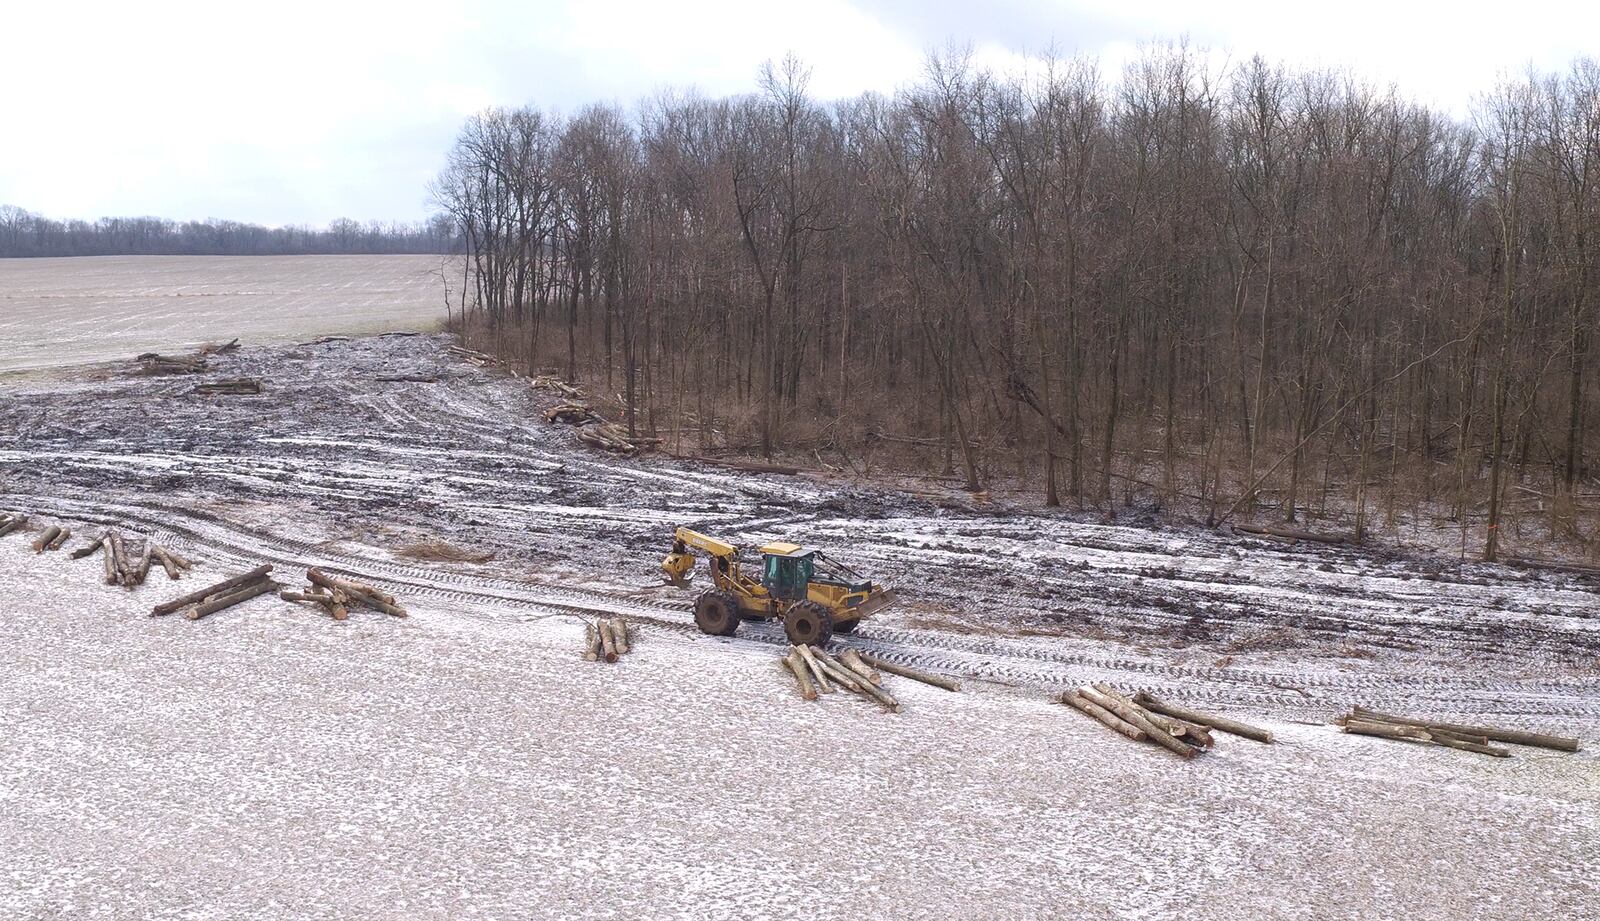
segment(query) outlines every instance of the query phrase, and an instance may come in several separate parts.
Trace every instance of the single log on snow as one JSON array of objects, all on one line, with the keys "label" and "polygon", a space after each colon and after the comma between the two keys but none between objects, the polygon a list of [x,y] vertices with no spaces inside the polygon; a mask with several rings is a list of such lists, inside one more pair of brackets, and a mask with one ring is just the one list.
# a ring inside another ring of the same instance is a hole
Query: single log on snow
[{"label": "single log on snow", "polygon": [[820,692],[826,694],[833,693],[834,689],[826,674],[811,652],[808,646],[791,647],[797,650],[811,671]]},{"label": "single log on snow", "polygon": [[1196,724],[1265,743],[1273,743],[1272,732],[1233,720],[1204,713],[1162,701],[1145,692],[1140,692],[1135,698],[1135,702],[1147,710],[1184,720]]},{"label": "single log on snow", "polygon": [[812,701],[817,700],[817,692],[809,674],[809,668],[797,650],[792,647],[782,661],[795,678],[799,686],[802,696],[805,700]]},{"label": "single log on snow", "polygon": [[82,559],[91,555],[102,548],[105,542],[105,533],[86,546],[73,551],[70,555],[70,559],[77,560]]},{"label": "single log on snow", "polygon": [[1059,698],[1061,702],[1089,715],[1105,725],[1135,741],[1143,741],[1147,738],[1144,731],[1122,719],[1114,713],[1085,698],[1076,691],[1069,691],[1062,694]]},{"label": "single log on snow", "polygon": [[272,564],[263,564],[250,571],[156,606],[152,610],[151,616],[166,615],[226,592],[231,589],[256,582],[265,578],[273,569]]},{"label": "single log on snow", "polygon": [[49,545],[61,532],[61,528],[57,526],[50,526],[44,530],[38,538],[33,541],[31,546],[35,553],[42,553]]},{"label": "single log on snow", "polygon": [[1251,534],[1264,535],[1288,539],[1333,544],[1345,544],[1350,542],[1350,536],[1342,534],[1326,534],[1272,525],[1262,526],[1234,523],[1233,530]]},{"label": "single log on snow", "polygon": [[222,595],[189,607],[184,613],[189,620],[197,620],[216,612],[236,605],[265,593],[280,589],[279,584],[268,579],[263,579],[257,582],[239,588],[230,594]]},{"label": "single log on snow", "polygon": [[1442,729],[1448,732],[1483,737],[1488,740],[1574,752],[1580,751],[1580,743],[1577,739],[1524,731],[1473,726],[1418,719],[1378,712],[1357,705],[1353,710],[1353,716],[1369,720],[1403,725]]},{"label": "single log on snow", "polygon": [[879,670],[955,692],[960,691],[960,684],[956,680],[892,663],[872,655],[861,653],[861,659]]},{"label": "single log on snow", "polygon": [[844,665],[854,673],[859,675],[875,686],[881,687],[882,683],[881,674],[873,669],[862,660],[859,653],[853,648],[845,648],[837,658]]},{"label": "single log on snow", "polygon": [[1403,741],[1426,743],[1432,742],[1432,736],[1423,728],[1385,722],[1350,719],[1344,722],[1342,728],[1345,733],[1375,736]]},{"label": "single log on snow", "polygon": [[594,624],[585,622],[585,648],[584,659],[591,662],[597,661],[601,645],[598,633]]},{"label": "single log on snow", "polygon": [[50,551],[56,551],[62,548],[72,535],[72,530],[63,528],[60,532],[45,548]]}]

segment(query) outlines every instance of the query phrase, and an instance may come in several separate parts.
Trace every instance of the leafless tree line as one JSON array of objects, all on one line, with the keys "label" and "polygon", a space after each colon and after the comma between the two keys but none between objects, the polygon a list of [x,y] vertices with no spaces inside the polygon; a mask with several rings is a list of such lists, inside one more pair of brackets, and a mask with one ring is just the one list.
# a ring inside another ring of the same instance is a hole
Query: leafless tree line
[{"label": "leafless tree line", "polygon": [[1508,79],[1463,122],[1338,72],[1290,69],[1255,59],[1221,69],[1182,45],[1148,51],[1112,81],[1091,60],[1039,60],[1027,75],[996,77],[957,54],[934,56],[914,87],[825,105],[807,94],[808,71],[794,59],[766,68],[757,93],[727,100],[665,93],[630,115],[602,104],[561,119],[534,108],[488,110],[467,122],[433,191],[466,244],[461,313],[503,352],[620,390],[629,428],[757,452],[796,454],[857,470],[892,445],[981,489],[998,480],[1028,484],[1048,504],[1188,503],[1212,519],[1342,517],[1364,536],[1378,517],[1456,521],[1476,552],[1496,557],[1504,521],[1538,508],[1556,539],[1581,539],[1584,503],[1596,499],[1594,326],[1600,218],[1600,64],[1580,59],[1565,73]]},{"label": "leafless tree line", "polygon": [[155,217],[103,218],[95,221],[55,220],[12,206],[0,206],[0,258],[117,255],[271,255],[448,253],[457,246],[451,221],[437,220],[415,224],[371,222],[363,224],[350,219],[337,219],[326,228],[291,226],[271,228],[243,222],[219,220],[181,222]]}]

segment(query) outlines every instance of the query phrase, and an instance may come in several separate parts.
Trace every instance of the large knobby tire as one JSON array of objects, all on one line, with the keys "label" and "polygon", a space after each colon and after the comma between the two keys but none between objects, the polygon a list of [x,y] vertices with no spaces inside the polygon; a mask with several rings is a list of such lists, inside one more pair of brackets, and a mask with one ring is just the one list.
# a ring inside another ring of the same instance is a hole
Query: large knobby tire
[{"label": "large knobby tire", "polygon": [[825,606],[812,601],[802,601],[789,608],[784,617],[784,625],[787,636],[793,645],[811,645],[821,647],[828,643],[834,631],[832,614]]},{"label": "large knobby tire", "polygon": [[721,591],[709,591],[699,596],[695,603],[695,621],[697,626],[703,633],[719,636],[733,636],[740,623],[739,608],[736,599],[729,593]]}]

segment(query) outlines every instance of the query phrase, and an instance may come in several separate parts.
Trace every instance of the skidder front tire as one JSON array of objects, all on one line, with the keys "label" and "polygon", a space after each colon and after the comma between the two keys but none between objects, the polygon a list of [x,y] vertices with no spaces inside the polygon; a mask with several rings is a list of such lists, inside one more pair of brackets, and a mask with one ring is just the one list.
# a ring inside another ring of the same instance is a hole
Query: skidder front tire
[{"label": "skidder front tire", "polygon": [[718,636],[733,636],[741,621],[737,601],[730,593],[719,591],[710,591],[699,596],[695,603],[694,614],[697,627],[705,634]]},{"label": "skidder front tire", "polygon": [[824,647],[831,638],[834,630],[833,620],[831,612],[821,604],[810,601],[802,601],[790,607],[784,617],[784,625],[787,636],[793,645],[809,645]]}]

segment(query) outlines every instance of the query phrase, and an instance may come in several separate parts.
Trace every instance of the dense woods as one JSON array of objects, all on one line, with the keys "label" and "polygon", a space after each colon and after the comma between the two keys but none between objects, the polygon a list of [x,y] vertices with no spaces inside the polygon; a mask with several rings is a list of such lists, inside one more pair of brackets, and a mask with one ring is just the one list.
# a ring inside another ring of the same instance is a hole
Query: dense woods
[{"label": "dense woods", "polygon": [[272,255],[448,253],[456,244],[449,221],[432,221],[417,225],[373,223],[364,224],[348,219],[335,220],[325,229],[291,226],[270,228],[253,224],[222,220],[180,222],[154,217],[104,218],[94,221],[49,219],[13,206],[0,206],[0,258],[117,255]]},{"label": "dense woods", "polygon": [[468,332],[532,370],[554,368],[616,394],[628,427],[687,448],[797,457],[847,470],[949,473],[974,491],[1000,484],[1024,487],[1049,506],[1180,505],[1214,521],[1333,519],[1356,534],[1454,524],[1463,550],[1495,558],[1509,526],[1522,540],[1584,541],[1597,501],[1595,306],[1600,238],[1600,64],[1581,59],[1566,73],[1509,79],[1461,121],[1339,72],[1288,69],[1254,58],[1219,70],[1184,46],[1150,50],[1113,79],[1088,60],[1038,60],[1026,75],[994,76],[957,54],[932,57],[920,82],[895,94],[824,103],[807,93],[808,70],[794,59],[767,67],[754,94],[725,100],[666,93],[631,112],[599,104],[562,119],[534,108],[487,110],[466,123],[433,192],[466,244],[465,272],[452,283]]}]

